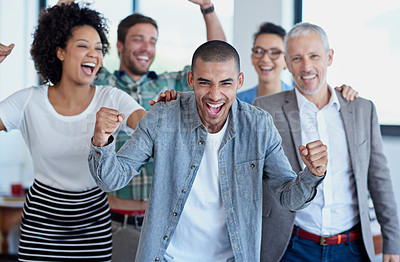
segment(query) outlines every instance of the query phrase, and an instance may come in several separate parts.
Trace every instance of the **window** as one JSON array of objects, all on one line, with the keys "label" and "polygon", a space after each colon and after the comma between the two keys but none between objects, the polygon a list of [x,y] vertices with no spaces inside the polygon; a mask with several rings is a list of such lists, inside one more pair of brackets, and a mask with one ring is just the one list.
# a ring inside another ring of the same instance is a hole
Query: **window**
[{"label": "window", "polygon": [[[190,65],[192,56],[196,48],[207,40],[206,35],[206,30],[204,20],[198,5],[187,1],[176,0],[172,1],[168,0],[137,0],[137,11],[156,20],[159,28],[159,37],[157,45],[157,51],[155,60],[150,70],[160,73],[166,71],[173,71],[182,70],[185,65]],[[217,15],[222,25],[228,42],[232,43],[233,35],[233,0],[220,0],[213,1]]]},{"label": "window", "polygon": [[[30,46],[32,42],[32,34],[37,23],[38,5],[37,1],[16,0],[12,1],[4,0],[0,0],[0,43],[8,45],[14,42],[15,46],[10,56],[0,64],[0,102],[16,91],[29,86],[37,84],[38,80],[30,54]],[[29,152],[19,131],[11,131],[7,133],[0,131],[0,194],[10,192],[10,185],[14,183],[22,183],[26,187],[32,183],[33,179],[33,172],[32,163]]]},{"label": "window", "polygon": [[330,2],[315,0],[303,0],[303,21],[320,25],[327,33],[331,47],[335,51],[333,63],[329,70],[328,77],[328,82],[333,86],[345,83],[350,85],[359,92],[362,97],[372,100],[377,108],[380,123],[384,125],[400,125],[400,108],[399,104],[400,86],[398,79],[400,52],[400,35],[397,28],[400,23],[400,4],[399,0],[375,1],[365,1],[361,0],[351,1],[339,0]]}]

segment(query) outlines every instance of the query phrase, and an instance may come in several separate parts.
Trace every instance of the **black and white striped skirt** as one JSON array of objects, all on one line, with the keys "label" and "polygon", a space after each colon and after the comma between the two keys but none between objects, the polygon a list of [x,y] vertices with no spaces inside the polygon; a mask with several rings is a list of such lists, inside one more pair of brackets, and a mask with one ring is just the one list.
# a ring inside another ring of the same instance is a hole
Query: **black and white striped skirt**
[{"label": "black and white striped skirt", "polygon": [[19,261],[111,261],[112,247],[112,239],[110,213],[108,204],[106,194],[97,187],[88,191],[76,192],[72,192],[53,188],[43,184],[35,180],[26,197],[26,201],[23,210],[21,226],[21,234],[19,250]]}]

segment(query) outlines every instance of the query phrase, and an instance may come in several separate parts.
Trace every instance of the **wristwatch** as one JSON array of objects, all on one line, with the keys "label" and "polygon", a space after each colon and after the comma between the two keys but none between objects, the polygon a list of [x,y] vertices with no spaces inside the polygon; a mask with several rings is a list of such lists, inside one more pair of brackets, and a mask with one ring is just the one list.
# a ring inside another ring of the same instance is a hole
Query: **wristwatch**
[{"label": "wristwatch", "polygon": [[214,5],[213,5],[210,7],[205,9],[201,9],[200,7],[202,14],[206,14],[214,12]]}]

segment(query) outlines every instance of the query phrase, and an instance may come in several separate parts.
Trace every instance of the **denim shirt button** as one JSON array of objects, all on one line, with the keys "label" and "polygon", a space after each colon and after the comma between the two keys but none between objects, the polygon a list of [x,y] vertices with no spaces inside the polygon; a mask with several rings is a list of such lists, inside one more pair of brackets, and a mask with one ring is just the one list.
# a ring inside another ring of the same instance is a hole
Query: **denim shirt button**
[{"label": "denim shirt button", "polygon": [[202,145],[203,143],[203,141],[199,141],[199,144]]},{"label": "denim shirt button", "polygon": [[196,168],[195,167],[193,164],[191,167],[192,170]]},{"label": "denim shirt button", "polygon": [[254,166],[256,165],[252,163],[250,166],[252,168],[256,167]]},{"label": "denim shirt button", "polygon": [[163,239],[166,240],[169,238],[166,236],[164,236]]},{"label": "denim shirt button", "polygon": [[186,193],[186,190],[184,189],[182,189],[182,193]]},{"label": "denim shirt button", "polygon": [[178,215],[175,211],[173,214],[173,216],[177,216]]},{"label": "denim shirt button", "polygon": [[100,152],[96,152],[96,153],[99,157],[101,154]]},{"label": "denim shirt button", "polygon": [[157,257],[156,259],[155,257],[155,261],[159,261],[161,260]]}]

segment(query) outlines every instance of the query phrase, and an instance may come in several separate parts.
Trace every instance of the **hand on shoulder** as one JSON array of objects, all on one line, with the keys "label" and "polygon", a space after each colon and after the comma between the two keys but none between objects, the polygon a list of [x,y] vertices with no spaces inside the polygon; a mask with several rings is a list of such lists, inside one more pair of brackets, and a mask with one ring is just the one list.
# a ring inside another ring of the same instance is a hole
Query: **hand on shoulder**
[{"label": "hand on shoulder", "polygon": [[151,100],[148,101],[151,106],[152,106],[159,102],[169,102],[173,100],[176,100],[178,95],[181,92],[177,91],[177,92],[173,89],[169,90],[164,91],[166,92],[162,92],[160,93],[158,98],[157,101]]},{"label": "hand on shoulder", "polygon": [[335,87],[335,89],[342,92],[342,97],[349,101],[352,101],[359,96],[359,93],[350,86],[343,84],[343,85],[339,87]]}]

